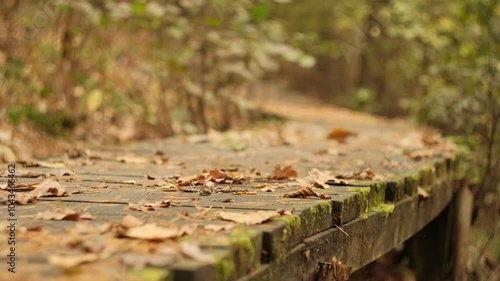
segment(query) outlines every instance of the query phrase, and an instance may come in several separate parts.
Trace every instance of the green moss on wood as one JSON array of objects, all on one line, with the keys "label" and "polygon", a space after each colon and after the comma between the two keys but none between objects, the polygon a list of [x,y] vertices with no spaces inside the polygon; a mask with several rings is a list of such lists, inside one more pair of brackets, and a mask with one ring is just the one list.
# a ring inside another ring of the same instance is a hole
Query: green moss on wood
[{"label": "green moss on wood", "polygon": [[164,269],[158,268],[145,268],[143,269],[135,270],[131,270],[127,272],[127,279],[134,280],[155,281],[168,281],[172,280],[172,276],[169,271]]},{"label": "green moss on wood", "polygon": [[274,218],[271,220],[280,220],[285,222],[285,229],[283,234],[281,238],[282,241],[286,241],[291,234],[293,233],[293,229],[298,229],[300,228],[302,223],[300,217],[295,215],[286,215],[288,216],[283,216]]},{"label": "green moss on wood", "polygon": [[384,213],[384,214],[386,218],[394,211],[395,207],[395,205],[391,204],[387,204],[384,203],[380,204],[371,208],[370,210],[373,211],[380,212]]},{"label": "green moss on wood", "polygon": [[229,280],[231,276],[235,269],[234,261],[227,257],[216,257],[217,280],[224,281]]},{"label": "green moss on wood", "polygon": [[238,245],[238,248],[241,249],[239,259],[242,261],[247,260],[253,261],[255,258],[255,248],[252,239],[256,234],[256,230],[248,229],[241,228],[233,230],[230,234],[230,240]]},{"label": "green moss on wood", "polygon": [[331,201],[321,201],[319,202],[320,212],[323,214],[332,214],[333,212],[333,206]]},{"label": "green moss on wood", "polygon": [[371,191],[371,187],[354,187],[347,189],[350,191],[359,193],[360,197],[362,201],[367,201],[368,195],[369,195]]},{"label": "green moss on wood", "polygon": [[360,212],[359,217],[359,218],[363,218],[364,219],[368,218],[368,212]]}]

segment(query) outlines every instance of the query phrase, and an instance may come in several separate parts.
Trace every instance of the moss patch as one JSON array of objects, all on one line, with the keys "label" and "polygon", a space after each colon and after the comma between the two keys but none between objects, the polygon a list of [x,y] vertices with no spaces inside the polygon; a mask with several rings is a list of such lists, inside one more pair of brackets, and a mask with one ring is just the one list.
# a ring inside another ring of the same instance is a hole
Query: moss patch
[{"label": "moss patch", "polygon": [[218,257],[220,258],[217,258],[216,266],[217,274],[217,280],[223,281],[231,279],[230,278],[232,273],[234,272],[235,268],[234,262],[230,259],[226,257],[222,258]]},{"label": "moss patch", "polygon": [[371,208],[370,210],[373,211],[380,212],[384,213],[384,214],[386,218],[394,211],[395,207],[395,205],[391,204],[387,204],[384,203],[380,204]]},{"label": "moss patch", "polygon": [[145,269],[136,270],[132,270],[127,272],[127,277],[134,280],[155,281],[165,281],[172,280],[172,276],[171,276],[169,271],[164,269],[156,268],[143,268]]},{"label": "moss patch", "polygon": [[366,201],[367,201],[369,195],[371,191],[371,187],[357,187],[355,188],[354,187],[347,189],[350,191],[359,193],[360,195],[361,200]]},{"label": "moss patch", "polygon": [[333,206],[331,201],[321,201],[319,202],[320,212],[323,214],[332,214],[333,212]]},{"label": "moss patch", "polygon": [[285,231],[282,237],[281,238],[282,241],[286,241],[289,236],[293,234],[293,229],[298,229],[300,228],[302,223],[300,217],[295,215],[286,215],[288,216],[284,216],[272,218],[272,220],[280,220],[285,222]]},{"label": "moss patch", "polygon": [[[255,248],[252,241],[252,237],[256,234],[254,230],[241,228],[233,230],[230,234],[230,240],[238,245],[239,249],[243,249],[240,251],[240,255],[242,255],[238,258],[242,261],[247,259],[251,260],[255,260]],[[248,254],[249,258],[246,257]]]}]

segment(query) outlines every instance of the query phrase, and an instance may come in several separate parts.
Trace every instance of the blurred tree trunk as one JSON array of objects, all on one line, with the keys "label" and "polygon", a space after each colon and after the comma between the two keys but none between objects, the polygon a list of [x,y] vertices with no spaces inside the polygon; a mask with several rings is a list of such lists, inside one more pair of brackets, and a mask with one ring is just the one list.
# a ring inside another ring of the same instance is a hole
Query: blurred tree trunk
[{"label": "blurred tree trunk", "polygon": [[77,101],[73,93],[73,87],[74,87],[71,75],[75,68],[74,55],[74,45],[73,47],[74,37],[73,22],[75,17],[74,10],[69,6],[67,12],[62,12],[61,17],[61,26],[60,43],[61,49],[60,54],[59,73],[59,77],[56,82],[59,89],[59,97],[63,100],[65,105],[70,109],[76,109]]},{"label": "blurred tree trunk", "polygon": [[[154,78],[159,79],[158,83],[160,86],[160,91],[158,99],[157,108],[159,131],[162,137],[170,136],[174,134],[173,126],[171,116],[171,108],[169,104],[168,89],[168,82],[165,78],[160,75],[158,75]],[[162,45],[165,44],[164,32],[165,24],[163,21],[157,31],[157,35],[156,37],[160,46],[164,46]],[[167,72],[168,66],[162,61],[160,67],[160,72],[164,71]]]},{"label": "blurred tree trunk", "polygon": [[15,38],[15,17],[16,13],[20,6],[20,0],[4,1],[0,5],[0,12],[2,20],[2,26],[3,26],[0,30],[0,49],[6,56],[6,60],[7,62],[11,59],[16,48],[14,48],[17,42],[17,38]]},{"label": "blurred tree trunk", "polygon": [[200,96],[196,96],[197,112],[198,126],[201,133],[207,133],[209,125],[207,120],[205,103],[206,95],[208,88],[206,78],[207,70],[208,72],[207,65],[207,51],[205,42],[202,42],[199,52],[200,61],[199,64],[199,82],[201,89]]}]

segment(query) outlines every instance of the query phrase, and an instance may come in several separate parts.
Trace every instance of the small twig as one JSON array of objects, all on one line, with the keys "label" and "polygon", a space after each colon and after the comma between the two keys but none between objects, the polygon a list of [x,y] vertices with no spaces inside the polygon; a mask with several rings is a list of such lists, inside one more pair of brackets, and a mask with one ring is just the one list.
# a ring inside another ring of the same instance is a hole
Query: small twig
[{"label": "small twig", "polygon": [[333,225],[337,228],[343,233],[347,236],[349,236],[349,234],[342,228],[335,224]]}]

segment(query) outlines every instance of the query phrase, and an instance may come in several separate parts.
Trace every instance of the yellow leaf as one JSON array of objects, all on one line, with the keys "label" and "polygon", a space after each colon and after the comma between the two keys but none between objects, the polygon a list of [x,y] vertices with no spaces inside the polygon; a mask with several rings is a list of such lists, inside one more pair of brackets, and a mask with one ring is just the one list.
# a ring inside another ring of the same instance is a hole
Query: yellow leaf
[{"label": "yellow leaf", "polygon": [[103,95],[102,91],[98,89],[93,89],[87,97],[86,102],[86,108],[87,112],[93,112],[97,110],[101,105],[103,100]]}]

